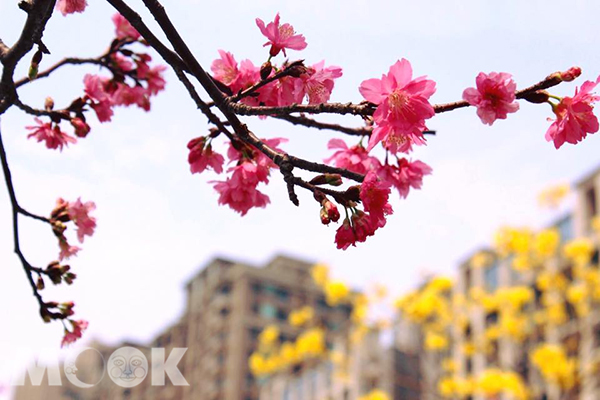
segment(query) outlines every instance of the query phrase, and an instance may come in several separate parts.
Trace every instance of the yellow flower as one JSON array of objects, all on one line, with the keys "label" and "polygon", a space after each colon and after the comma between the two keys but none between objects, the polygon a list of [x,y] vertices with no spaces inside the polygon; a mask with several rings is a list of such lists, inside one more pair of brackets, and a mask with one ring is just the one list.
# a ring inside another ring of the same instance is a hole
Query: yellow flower
[{"label": "yellow flower", "polygon": [[594,231],[598,234],[600,234],[600,216],[596,216],[592,219],[591,224],[591,226]]},{"label": "yellow flower", "polygon": [[569,389],[575,384],[577,367],[574,359],[568,359],[565,350],[560,346],[552,344],[542,344],[535,349],[530,355],[531,361],[540,371],[544,379],[559,385],[562,389]]},{"label": "yellow flower", "polygon": [[586,286],[582,284],[572,284],[567,290],[567,298],[570,303],[574,305],[579,305],[584,302],[587,298],[589,293]]},{"label": "yellow flower", "polygon": [[311,270],[311,274],[314,281],[319,287],[324,287],[329,279],[329,270],[328,266],[324,264],[318,263],[313,266]]},{"label": "yellow flower", "polygon": [[292,364],[297,360],[297,356],[295,346],[290,342],[286,342],[281,345],[279,352],[279,357],[283,365],[288,365]]},{"label": "yellow flower", "polygon": [[304,325],[312,319],[314,315],[314,311],[310,306],[306,306],[298,310],[294,311],[289,314],[288,319],[289,323],[293,326],[298,327]]},{"label": "yellow flower", "polygon": [[377,390],[373,390],[366,395],[360,397],[359,400],[388,400],[391,398],[384,391],[376,389]]},{"label": "yellow flower", "polygon": [[333,306],[338,304],[347,300],[350,294],[350,290],[346,284],[340,281],[330,281],[325,284],[325,290],[326,300],[329,305]]},{"label": "yellow flower", "polygon": [[558,247],[560,243],[560,232],[556,229],[547,229],[538,233],[535,238],[534,244],[534,248],[538,256],[544,259],[554,256]]},{"label": "yellow flower", "polygon": [[279,329],[277,326],[273,325],[268,325],[270,326],[265,327],[259,336],[259,341],[261,344],[266,346],[271,345],[279,338]]},{"label": "yellow flower", "polygon": [[248,362],[251,373],[256,376],[261,375],[263,375],[266,371],[266,362],[264,358],[259,354],[255,353],[251,353],[253,354],[250,357]]},{"label": "yellow flower", "polygon": [[583,265],[588,264],[590,260],[594,250],[593,242],[589,239],[585,238],[580,238],[572,240],[565,245],[563,250],[566,257],[570,260],[579,265]]},{"label": "yellow flower", "polygon": [[325,334],[323,330],[319,328],[311,328],[300,335],[296,340],[295,347],[296,354],[298,358],[303,359],[320,355],[324,353],[325,349]]},{"label": "yellow flower", "polygon": [[448,339],[443,335],[438,333],[432,332],[427,332],[425,340],[425,348],[432,351],[443,350],[447,348],[448,344]]},{"label": "yellow flower", "polygon": [[483,268],[489,266],[493,261],[493,256],[489,253],[482,251],[481,251],[472,256],[469,262],[471,268],[476,269]]},{"label": "yellow flower", "polygon": [[474,343],[472,342],[465,342],[462,349],[465,356],[469,357],[475,354],[476,350],[476,347]]},{"label": "yellow flower", "polygon": [[437,292],[444,292],[449,290],[452,289],[452,280],[446,277],[435,277],[429,282],[428,287],[430,289]]},{"label": "yellow flower", "polygon": [[457,368],[457,365],[455,361],[450,358],[445,358],[447,359],[442,360],[442,368],[445,372],[452,373],[456,372]]},{"label": "yellow flower", "polygon": [[554,208],[558,207],[564,198],[569,194],[570,188],[569,184],[558,184],[560,185],[553,186],[546,189],[541,192],[538,197],[539,204],[543,207],[550,208]]}]

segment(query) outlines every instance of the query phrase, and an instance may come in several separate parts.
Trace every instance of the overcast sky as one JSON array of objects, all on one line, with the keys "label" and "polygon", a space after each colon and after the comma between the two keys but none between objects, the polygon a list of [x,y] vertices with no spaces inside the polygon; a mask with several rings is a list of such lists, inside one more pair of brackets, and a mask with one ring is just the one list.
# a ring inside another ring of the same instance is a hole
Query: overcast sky
[{"label": "overcast sky", "polygon": [[[330,264],[335,274],[356,286],[385,281],[395,294],[414,286],[426,272],[452,273],[458,263],[480,246],[489,242],[495,229],[504,224],[544,226],[558,214],[538,209],[538,191],[556,183],[576,181],[600,164],[599,137],[593,135],[577,146],[566,145],[558,151],[543,139],[551,114],[549,106],[521,103],[521,111],[489,127],[482,124],[471,107],[435,117],[427,125],[439,133],[411,155],[433,167],[433,175],[425,178],[423,191],[414,191],[403,201],[393,192],[394,213],[387,226],[366,242],[344,252],[336,250],[333,241],[336,227],[320,225],[317,205],[306,192],[300,194],[301,208],[290,204],[278,173],[264,190],[273,202],[268,208],[251,210],[245,218],[217,204],[217,195],[207,181],[217,178],[210,173],[192,176],[188,171],[186,142],[206,133],[207,125],[173,75],[169,73],[167,90],[154,100],[151,113],[130,109],[117,109],[112,123],[100,125],[92,115],[92,134],[60,153],[26,138],[25,128],[33,119],[12,108],[2,119],[1,127],[21,205],[37,214],[49,214],[57,197],[96,201],[97,233],[85,241],[82,252],[69,263],[79,277],[72,287],[46,290],[47,300],[75,300],[77,316],[91,321],[85,340],[96,338],[113,344],[123,339],[147,341],[179,317],[183,309],[185,282],[213,257],[219,256],[261,265],[280,252]],[[578,65],[584,70],[580,80],[551,89],[556,95],[572,95],[576,85],[600,75],[597,25],[600,3],[592,0],[558,1],[541,0],[496,2],[476,0],[446,1],[218,1],[207,6],[205,1],[181,0],[163,4],[201,63],[208,68],[220,48],[232,52],[238,61],[248,58],[258,65],[266,59],[268,50],[254,20],[257,16],[268,22],[277,12],[307,38],[307,50],[288,53],[291,59],[304,58],[311,64],[322,60],[343,67],[344,76],[338,80],[331,101],[362,101],[358,88],[362,80],[380,76],[400,57],[410,60],[416,75],[427,75],[439,84],[431,102],[440,103],[458,100],[480,71],[511,72],[520,89],[534,83],[552,72]],[[0,383],[30,358],[43,353],[56,356],[62,334],[59,323],[43,325],[18,259],[13,255],[8,195],[0,190],[0,298],[2,327],[0,331]],[[55,14],[45,31],[44,42],[52,52],[41,68],[65,56],[94,56],[102,53],[113,37],[112,10],[104,1],[92,1],[85,13],[65,18]],[[318,160],[330,155],[325,143],[337,134],[294,127],[275,121],[245,118],[251,129],[262,137],[286,136],[290,141],[283,148],[296,155]],[[46,96],[53,96],[58,108],[82,93],[82,75],[98,70],[87,67],[68,67],[52,78],[30,84],[19,93],[25,102],[40,108]],[[57,256],[57,243],[47,226],[26,219],[22,221],[22,241],[25,254],[34,264],[42,266]],[[0,38],[9,45],[18,37],[24,18],[15,1],[0,1]],[[361,119],[345,117],[344,123],[358,125]]]}]

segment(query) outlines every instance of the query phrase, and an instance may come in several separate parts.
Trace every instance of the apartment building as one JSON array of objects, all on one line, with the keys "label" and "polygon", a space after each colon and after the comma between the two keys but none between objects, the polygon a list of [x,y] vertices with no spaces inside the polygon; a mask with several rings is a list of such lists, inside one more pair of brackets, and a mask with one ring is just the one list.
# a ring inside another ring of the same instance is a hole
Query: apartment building
[{"label": "apartment building", "polygon": [[[565,302],[568,317],[566,323],[547,329],[538,328],[528,339],[521,343],[506,337],[500,337],[494,345],[493,350],[487,353],[477,352],[472,356],[466,356],[462,350],[464,344],[482,336],[486,328],[498,321],[498,312],[487,313],[480,307],[469,312],[467,328],[463,329],[455,329],[451,334],[451,347],[448,356],[452,357],[458,366],[459,376],[474,376],[488,368],[499,368],[505,370],[513,370],[519,373],[532,391],[532,399],[547,400],[600,400],[600,371],[593,373],[582,370],[600,359],[600,309],[593,309],[586,317],[578,317],[572,306]],[[486,248],[475,251],[472,255],[483,252],[487,253],[492,261],[486,268],[476,268],[468,260],[459,266],[455,294],[467,296],[473,287],[484,288],[486,292],[492,293],[498,289],[519,285],[525,285],[531,287],[536,297],[533,305],[529,306],[527,311],[531,316],[540,306],[540,294],[535,285],[536,274],[532,271],[518,272],[511,265],[512,260],[499,258],[492,249]],[[574,185],[575,197],[575,205],[572,211],[556,221],[553,225],[561,234],[561,240],[565,242],[577,237],[587,237],[593,240],[598,249],[598,238],[592,229],[592,219],[597,216],[600,209],[600,199],[597,194],[600,189],[600,169],[590,174]],[[536,345],[543,342],[560,343],[566,348],[569,357],[577,357],[579,361],[580,374],[583,378],[567,393],[561,393],[558,388],[544,384],[539,374],[530,362],[529,353]],[[551,270],[560,272],[570,282],[573,278],[573,267],[565,258],[559,256],[550,263]],[[436,381],[442,373],[433,363],[424,369],[426,380]],[[440,398],[431,385],[431,389],[424,398],[429,399]],[[596,250],[592,263],[598,264],[598,251]]]},{"label": "apartment building", "polygon": [[61,369],[63,385],[59,386],[49,386],[46,379],[41,386],[28,385],[17,388],[15,398],[27,400],[36,399],[138,399],[253,400],[259,397],[258,383],[249,371],[248,357],[254,351],[258,336],[267,325],[277,325],[281,332],[281,340],[294,340],[300,331],[287,323],[289,312],[307,304],[314,309],[317,323],[332,333],[343,329],[349,318],[351,310],[347,305],[331,307],[327,304],[323,291],[313,282],[310,272],[313,263],[279,255],[262,268],[219,258],[213,260],[186,284],[187,302],[185,311],[178,321],[163,331],[151,343],[137,344],[122,344],[112,347],[96,343],[90,344],[101,352],[105,363],[109,361],[112,352],[120,347],[129,346],[139,349],[150,361],[152,348],[164,348],[167,355],[175,348],[188,348],[178,367],[190,386],[174,386],[167,377],[165,385],[151,385],[150,373],[139,385],[128,388],[117,386],[107,375],[110,370],[97,370],[103,365],[96,361],[87,361],[84,352],[77,360],[79,373],[90,371],[104,376],[93,388],[83,389],[69,383]]}]

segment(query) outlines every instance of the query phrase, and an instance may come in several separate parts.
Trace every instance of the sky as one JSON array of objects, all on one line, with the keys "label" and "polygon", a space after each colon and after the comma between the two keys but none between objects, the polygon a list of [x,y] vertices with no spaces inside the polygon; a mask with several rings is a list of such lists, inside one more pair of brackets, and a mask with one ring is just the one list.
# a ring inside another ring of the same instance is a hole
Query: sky
[{"label": "sky", "polygon": [[[435,116],[427,125],[438,134],[410,155],[434,168],[420,191],[413,191],[405,201],[392,194],[394,211],[386,226],[368,241],[346,251],[336,250],[333,240],[336,227],[320,225],[317,205],[308,193],[299,192],[301,207],[292,206],[278,172],[272,175],[271,183],[261,190],[270,196],[271,204],[265,209],[253,209],[244,218],[217,203],[217,195],[208,182],[219,178],[214,174],[190,175],[186,142],[207,132],[206,118],[198,112],[173,74],[168,73],[166,91],[154,99],[150,114],[137,109],[117,109],[112,123],[100,124],[91,116],[92,134],[59,153],[25,137],[32,118],[13,108],[2,117],[0,124],[20,204],[32,212],[48,215],[58,197],[95,201],[98,227],[94,236],[85,240],[81,253],[69,262],[78,277],[73,286],[45,289],[46,299],[76,302],[76,315],[91,322],[82,344],[95,339],[115,344],[122,340],[148,341],[182,314],[185,297],[184,284],[215,256],[261,265],[279,253],[330,264],[334,275],[359,288],[383,281],[397,295],[415,286],[428,273],[452,274],[458,264],[480,247],[490,243],[495,229],[506,224],[542,228],[565,211],[541,210],[536,200],[540,191],[555,184],[575,182],[600,165],[600,137],[592,135],[576,146],[566,145],[557,150],[543,139],[553,113],[548,106],[520,102],[521,110],[490,127],[482,124],[472,107]],[[254,18],[271,21],[276,12],[306,38],[308,46],[303,52],[289,51],[290,60],[302,58],[309,64],[321,61],[342,67],[344,76],[336,81],[331,101],[362,101],[357,87],[363,80],[381,76],[397,59],[408,58],[416,76],[426,75],[438,83],[432,104],[459,100],[464,89],[474,85],[478,72],[511,72],[519,89],[533,84],[551,73],[577,65],[583,69],[582,78],[550,90],[558,96],[571,95],[584,80],[595,80],[600,73],[597,25],[600,3],[590,0],[561,1],[543,0],[493,2],[476,0],[446,1],[247,1],[224,0],[209,4],[199,0],[163,2],[175,25],[205,69],[217,57],[219,48],[232,52],[238,61],[248,58],[258,65],[265,61],[268,52]],[[0,340],[0,384],[33,358],[50,359],[67,354],[58,347],[63,333],[59,324],[43,324],[21,267],[13,251],[9,195],[0,190],[0,287],[1,321]],[[56,14],[45,29],[44,41],[53,54],[44,58],[42,68],[66,56],[95,56],[101,54],[113,38],[112,10],[106,2],[94,1],[83,14],[66,17]],[[248,117],[243,119],[260,138],[287,137],[290,141],[282,147],[293,154],[318,161],[328,156],[327,140],[344,135],[295,127],[283,122]],[[46,96],[52,96],[60,108],[82,93],[84,74],[99,72],[95,67],[66,67],[51,78],[31,83],[18,92],[26,103],[40,108]],[[22,248],[32,263],[43,266],[57,256],[57,243],[47,225],[22,218]],[[25,16],[13,2],[0,2],[0,38],[9,45],[18,37]],[[329,119],[358,127],[361,119],[350,116]],[[28,55],[19,67],[19,77],[26,74]],[[154,28],[154,20],[142,11],[143,19]],[[130,6],[142,10],[142,1],[130,1]]]}]

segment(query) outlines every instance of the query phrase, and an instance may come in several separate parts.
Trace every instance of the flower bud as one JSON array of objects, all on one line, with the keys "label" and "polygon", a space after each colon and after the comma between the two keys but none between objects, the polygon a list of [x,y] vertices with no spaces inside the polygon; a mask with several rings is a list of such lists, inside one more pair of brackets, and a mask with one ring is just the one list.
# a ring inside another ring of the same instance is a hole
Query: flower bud
[{"label": "flower bud", "polygon": [[343,182],[340,174],[335,174],[325,173],[327,174],[322,174],[317,176],[310,181],[311,184],[316,185],[328,184],[334,186],[340,186]]},{"label": "flower bud", "polygon": [[75,131],[75,135],[81,138],[85,138],[90,131],[91,127],[84,121],[80,118],[76,117],[70,120],[72,126],[74,127]]},{"label": "flower bud", "polygon": [[326,200],[323,201],[323,208],[327,213],[328,219],[334,222],[338,221],[340,217],[340,214],[336,206],[330,201],[326,199]]},{"label": "flower bud", "polygon": [[44,281],[42,277],[43,276],[38,276],[37,282],[36,284],[36,288],[39,290],[43,290],[45,287]]},{"label": "flower bud", "polygon": [[262,80],[264,80],[268,78],[272,70],[272,65],[269,60],[268,62],[263,63],[260,69],[260,76]]},{"label": "flower bud", "polygon": [[536,92],[525,94],[522,98],[527,101],[535,104],[539,104],[547,102],[549,98],[549,94],[545,91],[536,91]]},{"label": "flower bud", "polygon": [[581,71],[582,72],[580,67],[575,66],[570,68],[566,71],[560,72],[559,75],[562,81],[569,82],[574,80],[581,75]]},{"label": "flower bud", "polygon": [[327,225],[330,223],[330,219],[328,215],[328,213],[325,207],[322,207],[320,210],[320,217],[322,224]]},{"label": "flower bud", "polygon": [[45,100],[44,105],[45,110],[50,111],[52,111],[54,107],[54,101],[52,97],[48,96]]}]

